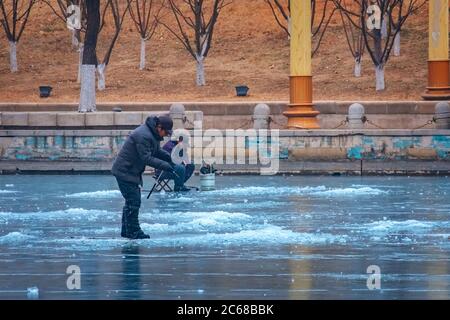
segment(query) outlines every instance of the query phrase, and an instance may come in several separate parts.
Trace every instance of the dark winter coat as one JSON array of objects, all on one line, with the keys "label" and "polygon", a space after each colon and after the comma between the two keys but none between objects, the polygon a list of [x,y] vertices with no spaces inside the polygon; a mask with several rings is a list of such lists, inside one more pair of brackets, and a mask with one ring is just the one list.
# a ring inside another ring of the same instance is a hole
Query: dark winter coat
[{"label": "dark winter coat", "polygon": [[144,124],[133,131],[126,140],[115,161],[112,168],[112,174],[119,179],[125,181],[142,185],[142,176],[146,166],[150,166],[154,168],[169,171],[173,168],[170,154],[160,148],[160,143],[163,139],[159,135],[156,128],[157,117],[149,117]]}]

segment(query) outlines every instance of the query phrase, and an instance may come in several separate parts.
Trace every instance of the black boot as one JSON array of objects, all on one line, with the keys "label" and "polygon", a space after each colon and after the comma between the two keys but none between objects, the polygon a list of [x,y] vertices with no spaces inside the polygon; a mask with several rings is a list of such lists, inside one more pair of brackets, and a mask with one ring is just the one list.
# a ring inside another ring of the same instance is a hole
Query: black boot
[{"label": "black boot", "polygon": [[127,233],[126,238],[133,239],[148,239],[151,237],[150,236],[144,233],[140,227],[138,216],[139,214],[139,208],[130,208],[126,219],[127,221],[127,225],[126,229]]},{"label": "black boot", "polygon": [[124,206],[123,209],[122,218],[121,235],[122,237],[126,238],[128,233],[127,232],[127,220],[128,212],[129,210],[127,206]]},{"label": "black boot", "polygon": [[177,185],[174,189],[175,192],[190,192],[191,190],[191,189],[184,186],[178,187]]}]

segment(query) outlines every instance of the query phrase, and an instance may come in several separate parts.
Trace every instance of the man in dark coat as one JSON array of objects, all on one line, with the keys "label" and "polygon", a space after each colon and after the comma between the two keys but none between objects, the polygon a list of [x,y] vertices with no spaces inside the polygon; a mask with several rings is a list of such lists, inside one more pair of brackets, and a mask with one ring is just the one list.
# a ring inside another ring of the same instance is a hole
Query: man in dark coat
[{"label": "man in dark coat", "polygon": [[[141,204],[141,190],[140,186],[143,186],[142,174],[143,174],[147,165],[157,169],[174,174],[177,178],[178,173],[182,173],[184,178],[184,167],[173,164],[170,154],[160,148],[160,144],[164,137],[172,134],[173,123],[170,117],[148,117],[146,122],[131,133],[125,142],[116,159],[112,168],[112,173],[116,178],[121,193],[125,199],[125,206],[123,207],[121,236],[126,238],[135,239],[149,239],[148,235],[144,233],[140,227],[138,217]],[[179,189],[184,185],[184,179],[175,179],[175,187]]]}]

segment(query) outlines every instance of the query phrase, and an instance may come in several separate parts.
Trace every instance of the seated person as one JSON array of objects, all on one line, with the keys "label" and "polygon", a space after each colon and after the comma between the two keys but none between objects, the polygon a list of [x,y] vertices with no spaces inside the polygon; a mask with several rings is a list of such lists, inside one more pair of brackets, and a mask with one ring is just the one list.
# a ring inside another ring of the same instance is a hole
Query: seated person
[{"label": "seated person", "polygon": [[[195,165],[190,163],[186,156],[186,160],[182,161],[180,165],[175,166],[175,172],[178,176],[168,172],[164,172],[160,178],[164,180],[169,179],[175,181],[175,192],[187,192],[191,190],[183,185],[193,176],[195,169]],[[170,154],[172,154],[173,149],[179,144],[183,143],[184,138],[181,134],[178,140],[175,136],[163,146],[163,149]],[[183,159],[183,150],[181,147],[179,157]],[[160,176],[161,172],[160,170],[156,170],[156,176]]]}]

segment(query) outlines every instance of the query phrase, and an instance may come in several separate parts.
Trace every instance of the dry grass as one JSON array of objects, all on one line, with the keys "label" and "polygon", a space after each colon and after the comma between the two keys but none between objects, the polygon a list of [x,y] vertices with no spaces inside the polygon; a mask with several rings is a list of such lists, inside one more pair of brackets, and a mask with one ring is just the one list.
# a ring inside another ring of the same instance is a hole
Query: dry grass
[{"label": "dry grass", "polygon": [[[161,28],[147,48],[148,59],[146,71],[139,71],[139,38],[128,18],[113,54],[107,73],[107,90],[98,94],[98,101],[215,101],[219,100],[232,101],[240,99],[235,96],[234,85],[245,84],[250,87],[251,100],[288,100],[289,52],[289,43],[285,34],[276,24],[269,9],[263,0],[236,1],[224,10],[217,27],[212,50],[206,61],[206,87],[198,88],[195,83],[195,62],[174,38]],[[325,37],[321,49],[314,59],[314,99],[319,100],[418,100],[426,85],[427,71],[427,11],[425,7],[408,21],[402,34],[402,57],[392,57],[386,68],[387,90],[376,94],[373,66],[367,55],[363,63],[363,78],[353,78],[353,61],[338,23],[334,23]],[[19,73],[13,75],[9,71],[8,48],[3,32],[0,38],[0,102],[42,102],[37,93],[39,85],[47,84],[54,87],[53,96],[45,102],[78,102],[79,86],[76,81],[78,56],[70,47],[70,34],[62,22],[52,15],[48,8],[41,5],[35,9],[18,47]],[[105,33],[100,40],[100,55],[106,44]]]}]

